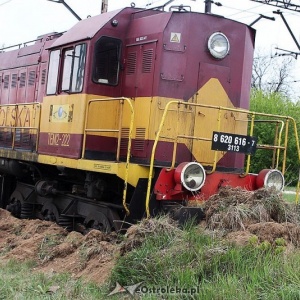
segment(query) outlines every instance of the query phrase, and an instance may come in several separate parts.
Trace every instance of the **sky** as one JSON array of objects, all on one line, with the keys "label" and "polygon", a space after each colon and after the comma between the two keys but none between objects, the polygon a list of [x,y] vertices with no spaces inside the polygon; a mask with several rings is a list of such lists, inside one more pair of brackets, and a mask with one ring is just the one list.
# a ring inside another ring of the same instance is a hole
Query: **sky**
[{"label": "sky", "polygon": [[[78,21],[67,9],[64,5],[46,0],[0,0],[0,46],[9,46],[30,41],[35,39],[40,35],[52,32],[62,32],[67,30],[77,23]],[[273,14],[278,8],[247,0],[215,0],[223,4],[220,7],[212,4],[212,13],[221,15],[225,17],[233,19],[246,24],[250,24],[262,14],[271,17],[276,17],[275,21],[262,19],[253,26],[257,31],[256,36],[256,48],[261,52],[272,54],[276,52],[275,47],[299,52],[296,45],[279,15]],[[64,0],[83,20],[89,16],[94,16],[100,13],[101,9],[101,0]],[[167,0],[121,0],[108,0],[108,10],[112,10],[128,6],[135,1],[136,7],[149,8],[161,5],[167,2]],[[286,19],[290,26],[299,44],[300,42],[300,12],[282,10]],[[183,4],[191,7],[193,11],[204,12],[204,0],[175,0],[169,5],[178,5]],[[300,55],[294,68],[294,80],[300,80]],[[295,83],[295,87],[300,91],[300,83]]]}]

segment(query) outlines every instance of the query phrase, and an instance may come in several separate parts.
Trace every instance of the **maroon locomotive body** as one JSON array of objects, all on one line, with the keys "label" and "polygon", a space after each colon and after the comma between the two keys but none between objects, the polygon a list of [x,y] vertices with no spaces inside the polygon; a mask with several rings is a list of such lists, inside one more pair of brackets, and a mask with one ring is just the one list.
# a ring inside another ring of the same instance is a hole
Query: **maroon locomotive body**
[{"label": "maroon locomotive body", "polygon": [[[257,148],[265,148],[252,133],[256,114],[249,112],[250,87],[255,35],[255,31],[247,25],[215,15],[189,12],[173,7],[173,11],[166,12],[159,9],[142,10],[135,8],[125,8],[83,20],[63,34],[53,33],[39,37],[36,41],[11,49],[1,49],[0,56],[0,166],[2,188],[1,205],[10,209],[14,214],[25,218],[34,216],[54,220],[70,229],[79,224],[103,230],[119,229],[121,222],[114,222],[126,217],[133,221],[166,209],[189,211],[185,206],[188,201],[204,201],[217,192],[220,187],[227,185],[253,190],[266,186],[282,190],[285,178],[278,169],[278,159],[274,159],[274,164],[270,170],[262,171],[259,175],[250,173],[250,162]],[[284,148],[276,138],[276,144],[269,147],[278,158]]]}]

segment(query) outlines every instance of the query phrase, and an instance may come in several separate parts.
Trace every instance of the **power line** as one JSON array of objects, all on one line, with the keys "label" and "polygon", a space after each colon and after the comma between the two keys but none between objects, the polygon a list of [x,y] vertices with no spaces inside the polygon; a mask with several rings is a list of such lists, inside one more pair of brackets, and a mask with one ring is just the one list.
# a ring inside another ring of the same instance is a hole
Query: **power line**
[{"label": "power line", "polygon": [[252,0],[250,1],[256,2],[273,6],[280,8],[289,10],[293,11],[300,12],[300,5],[295,4],[290,0]]},{"label": "power line", "polygon": [[81,21],[82,20],[78,14],[76,14],[74,10],[63,0],[47,0],[55,3],[63,4],[73,15],[73,17],[74,15],[76,19],[77,17],[77,20]]},{"label": "power line", "polygon": [[2,6],[12,1],[13,0],[8,0],[5,2],[0,4],[0,6]]},{"label": "power line", "polygon": [[238,11],[237,13],[232,14],[226,17],[231,17],[237,15],[241,13],[248,13],[256,15],[257,15],[259,14],[251,11],[250,10],[263,6],[262,5],[263,4],[247,9],[243,10],[227,6],[223,5],[221,5],[225,8],[226,8]]}]

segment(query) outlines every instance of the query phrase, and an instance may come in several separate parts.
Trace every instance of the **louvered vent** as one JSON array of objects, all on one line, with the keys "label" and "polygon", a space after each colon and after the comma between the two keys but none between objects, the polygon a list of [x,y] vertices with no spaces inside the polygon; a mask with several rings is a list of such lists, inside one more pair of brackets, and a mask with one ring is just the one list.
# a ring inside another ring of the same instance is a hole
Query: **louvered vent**
[{"label": "louvered vent", "polygon": [[1,146],[5,147],[9,147],[10,148],[12,144],[12,139],[13,135],[12,134],[12,130],[9,130],[4,132],[4,129],[0,131],[0,138]]},{"label": "louvered vent", "polygon": [[22,72],[20,76],[20,88],[25,87],[26,83],[26,72]]},{"label": "louvered vent", "polygon": [[15,143],[19,144],[21,140],[21,129],[16,129],[15,134]]},{"label": "louvered vent", "polygon": [[122,128],[121,131],[121,137],[120,150],[122,151],[127,150],[128,146],[129,130],[129,128]]},{"label": "louvered vent", "polygon": [[137,56],[137,52],[130,52],[132,53],[128,53],[127,62],[127,67],[126,74],[129,75],[134,74],[136,72]]},{"label": "louvered vent", "polygon": [[144,151],[145,137],[145,132],[146,132],[145,128],[137,128],[136,131],[136,137],[134,145],[134,150],[137,151]]},{"label": "louvered vent", "polygon": [[30,71],[29,74],[28,85],[33,86],[35,83],[35,79],[36,75],[35,71]]},{"label": "louvered vent", "polygon": [[24,131],[21,135],[21,141],[22,145],[29,145],[30,143],[30,134],[28,130]]},{"label": "louvered vent", "polygon": [[12,74],[11,88],[16,88],[17,84],[18,76],[17,74]]},{"label": "louvered vent", "polygon": [[9,85],[9,75],[5,75],[4,78],[4,89],[8,89]]},{"label": "louvered vent", "polygon": [[42,71],[41,80],[41,84],[44,85],[46,80],[46,69],[43,69]]},{"label": "louvered vent", "polygon": [[153,55],[153,49],[148,49],[143,51],[142,64],[142,73],[151,73],[152,69]]}]

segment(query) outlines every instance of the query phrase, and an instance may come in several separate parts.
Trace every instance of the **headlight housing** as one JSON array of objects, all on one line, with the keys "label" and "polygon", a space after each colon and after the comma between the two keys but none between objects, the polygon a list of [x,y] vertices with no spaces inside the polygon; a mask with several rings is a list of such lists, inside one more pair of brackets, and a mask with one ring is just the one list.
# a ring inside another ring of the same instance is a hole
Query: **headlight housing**
[{"label": "headlight housing", "polygon": [[174,178],[176,183],[181,183],[186,190],[193,192],[200,190],[203,185],[204,185],[206,177],[206,175],[205,171],[203,167],[200,163],[194,162],[190,162],[188,163],[181,163],[176,169],[174,174]]},{"label": "headlight housing", "polygon": [[223,59],[229,52],[230,48],[230,44],[228,39],[223,33],[217,32],[215,33],[214,33],[209,37],[208,44],[208,48],[212,56],[218,59]]},{"label": "headlight housing", "polygon": [[260,172],[256,179],[256,183],[258,187],[259,188],[263,187],[268,188],[275,188],[277,192],[281,192],[283,190],[285,183],[284,177],[282,173],[278,170],[274,169],[265,169],[261,171]]}]

